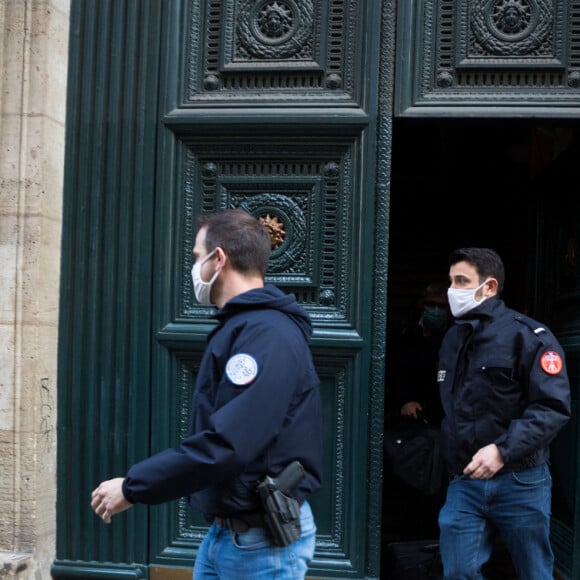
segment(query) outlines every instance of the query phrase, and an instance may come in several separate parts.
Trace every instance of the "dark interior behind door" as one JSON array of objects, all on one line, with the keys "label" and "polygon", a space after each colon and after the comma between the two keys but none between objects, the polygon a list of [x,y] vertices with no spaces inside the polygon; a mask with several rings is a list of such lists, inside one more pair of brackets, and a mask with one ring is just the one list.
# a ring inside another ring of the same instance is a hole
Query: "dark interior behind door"
[{"label": "dark interior behind door", "polygon": [[[578,578],[578,563],[573,559],[578,550],[576,490],[578,485],[578,439],[577,408],[579,323],[578,318],[579,282],[577,257],[579,222],[577,194],[573,192],[578,159],[578,132],[569,126],[539,125],[530,123],[456,122],[447,120],[415,122],[398,120],[394,127],[388,298],[387,365],[397,363],[388,357],[390,341],[410,305],[429,282],[447,278],[447,256],[453,248],[474,245],[491,247],[500,253],[506,266],[506,287],[503,297],[509,306],[526,313],[550,326],[559,336],[567,352],[574,404],[574,417],[554,442],[552,453],[553,497],[552,534],[558,569],[569,578]],[[413,525],[409,506],[402,506],[400,500],[389,496],[389,480],[386,476],[383,514],[383,542],[421,537],[422,531]],[[386,427],[398,411],[390,400],[390,386],[386,383]]]}]

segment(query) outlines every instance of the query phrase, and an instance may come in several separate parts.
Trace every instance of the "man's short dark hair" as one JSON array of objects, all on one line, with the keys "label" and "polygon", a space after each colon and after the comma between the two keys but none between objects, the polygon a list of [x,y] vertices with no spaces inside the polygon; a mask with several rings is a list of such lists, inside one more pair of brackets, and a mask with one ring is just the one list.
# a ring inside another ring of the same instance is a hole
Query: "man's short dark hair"
[{"label": "man's short dark hair", "polygon": [[244,274],[258,273],[264,277],[268,267],[268,262],[271,251],[271,239],[265,226],[256,218],[242,209],[229,209],[210,214],[204,214],[198,217],[198,228],[206,228],[206,249],[209,253],[219,246],[227,255],[234,270]]},{"label": "man's short dark hair", "polygon": [[498,281],[498,295],[503,291],[505,279],[505,274],[504,265],[501,258],[498,253],[491,249],[485,248],[470,247],[466,248],[457,249],[450,253],[448,261],[450,266],[462,261],[465,261],[474,266],[478,274],[480,283],[483,283],[487,278],[492,277]]}]

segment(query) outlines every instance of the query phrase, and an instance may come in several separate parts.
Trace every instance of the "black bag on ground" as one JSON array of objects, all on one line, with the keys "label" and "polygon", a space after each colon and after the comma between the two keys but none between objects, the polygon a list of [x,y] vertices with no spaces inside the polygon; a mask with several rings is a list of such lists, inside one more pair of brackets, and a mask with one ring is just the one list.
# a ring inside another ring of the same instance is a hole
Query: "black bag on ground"
[{"label": "black bag on ground", "polygon": [[387,545],[383,562],[381,578],[385,580],[441,580],[444,576],[440,556],[438,540],[414,540],[402,542],[394,542]]},{"label": "black bag on ground", "polygon": [[384,447],[386,466],[388,471],[412,487],[428,495],[434,495],[442,489],[445,471],[442,458],[440,454],[439,429],[424,422],[412,420],[412,421],[402,422],[396,427],[385,432]]}]

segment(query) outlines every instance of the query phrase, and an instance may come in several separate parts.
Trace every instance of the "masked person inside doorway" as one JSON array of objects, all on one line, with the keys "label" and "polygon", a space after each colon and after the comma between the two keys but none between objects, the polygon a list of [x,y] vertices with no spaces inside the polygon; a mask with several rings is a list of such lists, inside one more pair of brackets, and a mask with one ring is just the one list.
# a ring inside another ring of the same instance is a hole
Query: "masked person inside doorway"
[{"label": "masked person inside doorway", "polygon": [[447,286],[439,283],[431,283],[425,288],[420,305],[420,315],[403,328],[394,345],[395,353],[392,362],[393,369],[392,385],[400,410],[401,416],[426,421],[438,427],[441,421],[441,408],[436,377],[438,354],[442,339],[451,321],[447,293]]},{"label": "masked person inside doorway", "polygon": [[519,578],[529,580],[552,580],[554,560],[549,537],[551,501],[551,477],[548,465],[550,443],[570,418],[570,392],[563,349],[554,336],[544,325],[507,307],[499,297],[504,285],[504,268],[501,258],[495,251],[485,248],[463,248],[452,252],[449,258],[449,303],[455,322],[448,330],[442,342],[437,379],[439,383],[444,416],[442,424],[442,449],[451,478],[445,503],[439,515],[441,555],[446,579],[482,579],[481,567],[490,558],[494,529],[501,534]]},{"label": "masked person inside doorway", "polygon": [[[312,331],[309,315],[297,304],[295,297],[263,282],[272,245],[265,225],[244,211],[234,209],[201,216],[193,252],[195,259],[192,276],[196,299],[203,305],[216,304],[218,325],[209,336],[198,374],[193,398],[189,431],[177,449],[167,449],[131,467],[126,476],[102,482],[92,493],[92,508],[108,524],[112,516],[129,508],[135,503],[156,504],[188,496],[192,506],[202,512],[211,525],[199,549],[194,568],[195,579],[303,579],[314,552],[316,527],[307,497],[320,488],[322,461],[322,426],[319,383],[308,344]],[[298,539],[286,545],[277,545],[270,534],[256,483],[268,475],[273,479],[297,460],[305,471],[292,490],[283,490],[295,500]]]},{"label": "masked person inside doorway", "polygon": [[385,444],[385,502],[393,504],[386,507],[386,525],[392,529],[394,539],[402,541],[429,538],[436,542],[438,535],[437,515],[444,501],[446,480],[442,466],[430,466],[432,461],[439,463],[439,428],[442,416],[438,386],[436,380],[438,356],[442,338],[451,320],[445,283],[433,282],[426,286],[419,300],[414,301],[411,312],[405,316],[399,331],[391,336],[388,360],[388,386],[392,410],[386,419]]}]

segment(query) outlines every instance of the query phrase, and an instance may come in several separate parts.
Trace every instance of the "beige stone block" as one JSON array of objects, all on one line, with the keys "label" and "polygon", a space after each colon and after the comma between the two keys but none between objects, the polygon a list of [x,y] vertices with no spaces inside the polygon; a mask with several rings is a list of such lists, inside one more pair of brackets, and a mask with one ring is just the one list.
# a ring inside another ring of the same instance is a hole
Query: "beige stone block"
[{"label": "beige stone block", "polygon": [[9,115],[2,113],[0,118],[0,210],[12,212],[16,212],[18,207],[18,201],[21,176],[20,146],[22,127],[21,119],[15,115]]},{"label": "beige stone block", "polygon": [[30,347],[24,348],[22,354],[22,359],[27,360],[28,368],[26,373],[22,377],[18,402],[22,412],[20,418],[20,431],[31,439],[25,441],[31,446],[26,448],[23,441],[20,450],[23,454],[27,454],[40,461],[35,471],[36,475],[40,474],[47,475],[51,473],[56,465],[56,457],[48,456],[56,451],[56,426],[57,414],[56,391],[56,364],[50,364],[55,358],[55,329],[48,329],[41,327],[30,328]]},{"label": "beige stone block", "polygon": [[49,0],[49,5],[59,12],[68,19],[69,13],[70,15],[70,10],[71,0]]},{"label": "beige stone block", "polygon": [[4,49],[5,45],[4,41],[6,24],[6,2],[2,1],[0,4],[0,114],[1,116],[2,108],[3,93],[2,86],[3,88],[4,70]]},{"label": "beige stone block", "polygon": [[14,549],[14,526],[15,522],[14,489],[14,480],[13,476],[16,457],[15,456],[14,431],[9,430],[0,429],[0,457],[2,458],[3,468],[0,474],[0,546],[5,550],[10,550]]},{"label": "beige stone block", "polygon": [[29,154],[31,161],[38,160],[40,177],[38,185],[40,210],[45,217],[55,220],[61,221],[62,217],[63,182],[65,146],[65,131],[64,126],[51,118],[43,117],[40,129],[41,138],[36,142],[30,143]]},{"label": "beige stone block", "polygon": [[27,112],[31,115],[47,115],[64,123],[66,100],[61,99],[66,90],[68,37],[68,19],[66,15],[54,9],[50,2],[33,2],[33,8],[29,16],[30,38],[29,61],[24,63],[25,68],[29,70],[28,79],[29,86]]},{"label": "beige stone block", "polygon": [[[14,428],[14,384],[15,366],[14,362],[15,342],[16,339],[14,325],[2,324],[0,327],[0,432],[10,433]],[[9,474],[8,467],[5,463],[5,457],[4,452],[8,450],[6,447],[0,447],[0,458],[2,458],[2,464],[3,478]]]},{"label": "beige stone block", "polygon": [[[64,158],[64,128],[51,119],[39,119],[29,123],[27,129],[32,130],[32,134],[24,134],[13,137],[21,142],[22,150],[16,150],[10,140],[11,131],[0,138],[0,220],[8,216],[35,213],[44,215],[54,220],[61,220],[62,209]],[[3,225],[0,236],[3,241],[14,234],[10,229],[5,230]]]},{"label": "beige stone block", "polygon": [[42,128],[43,124],[41,118],[27,119],[19,128],[20,132],[18,136],[19,150],[13,152],[13,156],[17,161],[19,168],[18,181],[15,185],[18,189],[18,208],[21,214],[40,213],[40,195],[42,191],[42,160],[38,152],[33,156],[30,149],[37,148],[43,138]]},{"label": "beige stone block", "polygon": [[22,308],[20,318],[25,325],[46,324],[54,325],[57,321],[59,280],[59,270],[58,239],[53,238],[60,233],[60,225],[53,220],[33,214],[26,217],[21,226],[22,230],[22,237],[20,241],[23,251],[22,260],[18,265],[18,278],[21,284],[19,289]]},{"label": "beige stone block", "polygon": [[18,220],[15,214],[0,213],[0,324],[14,324],[15,292],[17,282],[16,278],[17,248]]},{"label": "beige stone block", "polygon": [[[63,171],[69,0],[0,0],[0,270],[0,460],[0,551],[0,570],[9,577],[44,579],[54,557],[56,478],[56,382],[61,220]],[[28,551],[32,554],[14,553],[15,549]]]},{"label": "beige stone block", "polygon": [[[53,8],[49,2],[5,2],[4,23],[0,31],[4,33],[0,58],[1,72],[0,110],[5,116],[28,117],[45,115],[63,124],[66,117],[66,96],[68,33],[69,23],[67,14]],[[27,3],[32,9],[25,9]]]},{"label": "beige stone block", "polygon": [[49,217],[42,217],[39,221],[40,234],[42,242],[37,252],[39,261],[38,266],[35,270],[34,286],[37,290],[39,314],[38,319],[42,326],[50,327],[56,330],[58,323],[59,293],[60,287],[60,252],[61,222]]},{"label": "beige stone block", "polygon": [[5,114],[19,115],[21,110],[20,104],[22,99],[23,71],[22,65],[26,46],[25,40],[26,36],[25,17],[27,2],[3,2],[2,55],[0,74],[1,74],[1,93],[0,110]]},{"label": "beige stone block", "polygon": [[68,64],[68,47],[69,25],[68,13],[53,10],[50,15],[48,30],[48,40],[46,50],[48,60],[47,67],[47,86],[46,99],[43,109],[43,113],[53,120],[64,125],[66,118],[66,95]]}]

